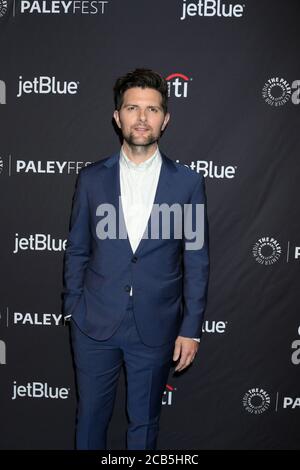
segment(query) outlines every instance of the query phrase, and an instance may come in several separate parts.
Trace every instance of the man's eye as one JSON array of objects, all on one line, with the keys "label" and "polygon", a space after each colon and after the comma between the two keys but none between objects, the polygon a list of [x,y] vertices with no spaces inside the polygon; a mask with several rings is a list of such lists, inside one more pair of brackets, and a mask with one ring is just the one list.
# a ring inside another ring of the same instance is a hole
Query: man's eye
[{"label": "man's eye", "polygon": [[158,112],[157,108],[150,108],[150,110],[156,113]]}]

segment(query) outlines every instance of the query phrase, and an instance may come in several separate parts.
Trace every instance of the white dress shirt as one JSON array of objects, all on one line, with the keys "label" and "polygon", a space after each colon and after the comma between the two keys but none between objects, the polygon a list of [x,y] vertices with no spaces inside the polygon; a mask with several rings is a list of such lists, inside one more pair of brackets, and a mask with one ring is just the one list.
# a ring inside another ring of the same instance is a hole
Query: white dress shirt
[{"label": "white dress shirt", "polygon": [[[121,200],[126,228],[133,253],[135,252],[141,240],[149,219],[154,201],[158,182],[162,163],[162,158],[158,147],[153,155],[146,160],[140,163],[136,163],[129,159],[125,153],[123,146],[120,152],[120,178]],[[133,290],[131,285],[130,296]],[[200,341],[197,337],[192,339]]]},{"label": "white dress shirt", "polygon": [[145,161],[139,163],[135,163],[126,156],[123,148],[121,148],[120,157],[120,180],[121,198],[125,222],[129,240],[133,253],[135,252],[140,242],[148,222],[154,201],[156,190],[161,168],[162,160],[158,147],[153,155]]}]

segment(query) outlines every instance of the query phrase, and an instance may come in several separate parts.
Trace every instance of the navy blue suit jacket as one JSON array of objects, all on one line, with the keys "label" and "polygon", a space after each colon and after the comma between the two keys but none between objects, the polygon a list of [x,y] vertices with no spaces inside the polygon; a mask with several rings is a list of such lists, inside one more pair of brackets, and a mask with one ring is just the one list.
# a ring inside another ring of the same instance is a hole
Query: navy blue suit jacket
[{"label": "navy blue suit jacket", "polygon": [[[128,238],[99,239],[96,232],[96,226],[101,218],[95,214],[99,204],[108,203],[116,207],[116,222],[118,227],[120,219],[124,225],[124,216],[122,210],[118,210],[120,193],[119,152],[109,157],[91,164],[80,171],[74,196],[68,239],[65,253],[63,307],[64,316],[70,315],[84,333],[99,340],[106,340],[116,331],[126,311],[130,287],[133,286],[134,311],[137,327],[143,342],[150,346],[159,346],[175,340],[178,335],[189,337],[200,337],[202,332],[203,313],[205,308],[209,269],[207,216],[205,211],[205,236],[203,248],[195,250],[185,250],[185,238],[180,239],[172,238],[174,227],[170,230],[171,237],[165,240],[160,232],[158,239],[143,238],[134,254]],[[154,204],[193,204],[206,204],[206,200],[203,177],[184,165],[174,162],[162,153],[162,163]],[[146,233],[151,222],[149,217]]]}]

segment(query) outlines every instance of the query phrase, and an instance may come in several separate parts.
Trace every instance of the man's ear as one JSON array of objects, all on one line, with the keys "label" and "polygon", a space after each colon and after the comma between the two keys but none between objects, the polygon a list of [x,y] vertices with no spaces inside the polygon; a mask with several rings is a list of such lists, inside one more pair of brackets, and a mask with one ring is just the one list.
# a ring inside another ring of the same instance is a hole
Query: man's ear
[{"label": "man's ear", "polygon": [[115,120],[118,127],[121,128],[120,120],[119,118],[119,114],[118,110],[115,110],[113,114],[113,116]]},{"label": "man's ear", "polygon": [[168,123],[170,118],[170,114],[168,111],[165,116],[163,124],[161,130],[162,131],[164,130]]}]

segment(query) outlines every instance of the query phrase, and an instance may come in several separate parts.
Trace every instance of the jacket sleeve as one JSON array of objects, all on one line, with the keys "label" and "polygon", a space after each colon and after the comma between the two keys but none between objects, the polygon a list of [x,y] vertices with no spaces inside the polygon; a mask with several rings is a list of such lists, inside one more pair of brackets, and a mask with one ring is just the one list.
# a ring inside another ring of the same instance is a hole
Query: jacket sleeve
[{"label": "jacket sleeve", "polygon": [[90,257],[91,243],[88,197],[84,175],[84,171],[81,170],[77,179],[71,214],[69,231],[64,260],[64,272],[63,279],[64,283],[63,294],[63,314],[65,318],[71,316],[72,312],[80,298],[83,288],[84,275],[86,267]]},{"label": "jacket sleeve", "polygon": [[[205,310],[209,275],[209,257],[208,234],[208,226],[206,200],[204,177],[201,175],[195,186],[190,198],[189,204],[184,212],[183,262],[183,315],[179,335],[185,337],[200,338],[202,334],[203,315]],[[192,233],[195,233],[194,237],[190,237]]]}]

